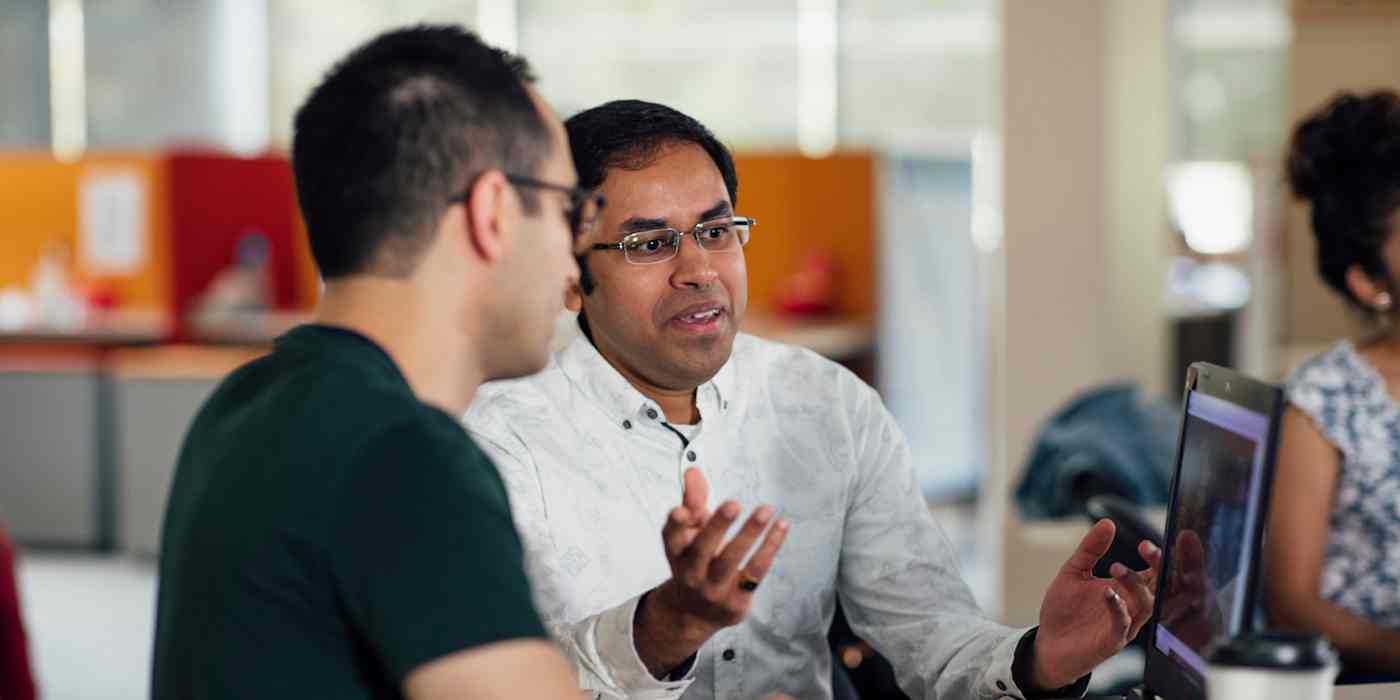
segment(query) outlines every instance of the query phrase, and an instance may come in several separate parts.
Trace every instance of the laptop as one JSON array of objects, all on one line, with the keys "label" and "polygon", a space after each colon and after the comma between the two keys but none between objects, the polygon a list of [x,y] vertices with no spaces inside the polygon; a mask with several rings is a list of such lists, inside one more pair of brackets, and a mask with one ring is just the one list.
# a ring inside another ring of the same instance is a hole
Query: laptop
[{"label": "laptop", "polygon": [[1197,362],[1188,368],[1175,470],[1171,488],[1161,570],[1147,648],[1143,687],[1129,694],[1128,698],[1161,698],[1165,700],[1206,700],[1205,648],[1214,640],[1238,635],[1251,629],[1257,584],[1262,536],[1266,520],[1283,400],[1281,390],[1228,369]]}]

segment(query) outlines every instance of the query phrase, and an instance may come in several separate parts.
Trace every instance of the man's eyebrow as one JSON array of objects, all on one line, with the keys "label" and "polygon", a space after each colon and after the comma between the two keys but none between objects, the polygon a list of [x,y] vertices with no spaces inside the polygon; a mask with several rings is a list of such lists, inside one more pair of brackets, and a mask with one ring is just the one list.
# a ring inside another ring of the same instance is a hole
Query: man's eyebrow
[{"label": "man's eyebrow", "polygon": [[664,219],[633,217],[623,222],[620,229],[623,234],[633,233],[643,231],[666,228],[668,227],[668,222]]},{"label": "man's eyebrow", "polygon": [[698,222],[702,223],[708,221],[728,215],[732,212],[731,204],[725,200],[721,200],[715,205],[701,214]]},{"label": "man's eyebrow", "polygon": [[[663,218],[632,217],[623,222],[620,227],[620,231],[624,235],[637,232],[671,227],[669,221]],[[721,199],[714,205],[700,214],[697,223],[709,221],[729,215],[732,210],[731,204],[726,200]]]}]

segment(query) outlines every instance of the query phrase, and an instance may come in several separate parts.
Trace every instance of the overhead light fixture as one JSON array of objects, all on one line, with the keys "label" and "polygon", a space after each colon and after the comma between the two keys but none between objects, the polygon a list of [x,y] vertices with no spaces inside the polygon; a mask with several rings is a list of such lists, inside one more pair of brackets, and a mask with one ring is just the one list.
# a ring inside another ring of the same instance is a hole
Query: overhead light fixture
[{"label": "overhead light fixture", "polygon": [[838,137],[838,13],[837,0],[799,0],[797,24],[799,50],[797,118],[799,152],[808,157],[825,157],[834,151]]},{"label": "overhead light fixture", "polygon": [[52,150],[55,157],[64,161],[73,161],[80,157],[86,148],[86,79],[84,49],[84,10],[82,0],[50,0],[49,9],[50,121]]},{"label": "overhead light fixture", "polygon": [[1190,249],[1202,255],[1221,255],[1242,252],[1248,248],[1253,239],[1253,191],[1250,173],[1244,164],[1236,162],[1210,161],[1196,161],[1174,165],[1169,169],[1167,188],[1170,214]]}]

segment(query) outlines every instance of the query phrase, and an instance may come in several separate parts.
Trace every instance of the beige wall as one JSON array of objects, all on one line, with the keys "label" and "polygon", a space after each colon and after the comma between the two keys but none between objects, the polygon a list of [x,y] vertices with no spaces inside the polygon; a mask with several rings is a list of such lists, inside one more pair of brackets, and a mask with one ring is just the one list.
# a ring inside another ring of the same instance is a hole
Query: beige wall
[{"label": "beige wall", "polygon": [[1104,7],[1104,144],[1103,165],[1105,177],[1104,232],[1111,261],[1108,270],[1112,293],[1108,304],[1110,338],[1105,340],[1111,376],[1136,379],[1153,396],[1167,390],[1168,327],[1161,312],[1169,239],[1164,188],[1164,170],[1169,158],[1170,113],[1168,61],[1168,3],[1156,0],[1110,0]]},{"label": "beige wall", "polygon": [[[1294,124],[1326,101],[1339,90],[1369,90],[1382,87],[1400,88],[1400,3],[1371,1],[1301,0],[1295,4],[1295,29],[1290,72],[1290,124]],[[1355,314],[1346,311],[1343,302],[1320,281],[1315,271],[1315,247],[1305,206],[1295,206],[1287,238],[1288,271],[1284,286],[1287,309],[1285,339],[1290,346],[1326,344],[1338,338],[1355,334],[1359,328]]]},{"label": "beige wall", "polygon": [[1003,438],[989,493],[1007,495],[1000,503],[988,503],[1003,523],[1001,617],[1014,624],[1033,624],[1043,590],[1088,523],[1051,532],[1023,526],[1007,501],[1040,422],[1075,393],[1119,377],[1137,379],[1150,390],[1161,390],[1168,353],[1160,300],[1167,233],[1161,190],[1167,151],[1167,0],[1076,0],[1050,3],[1012,1],[1003,4],[1004,58],[1004,296],[1001,355],[994,371],[994,416],[1003,423],[992,431]]}]

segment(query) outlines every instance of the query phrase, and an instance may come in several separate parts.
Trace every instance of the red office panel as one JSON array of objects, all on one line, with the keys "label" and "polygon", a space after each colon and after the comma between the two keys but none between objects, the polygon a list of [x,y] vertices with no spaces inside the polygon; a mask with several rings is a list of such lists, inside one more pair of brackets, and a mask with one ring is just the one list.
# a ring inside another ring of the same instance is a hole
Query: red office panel
[{"label": "red office panel", "polygon": [[175,316],[178,320],[177,338],[188,336],[187,311],[217,274],[234,261],[239,240],[251,234],[259,234],[267,240],[270,269],[269,282],[273,309],[292,309],[298,304],[298,250],[294,185],[289,160],[278,156],[243,158],[191,152],[179,152],[170,154],[170,171],[173,242],[172,268]]}]

